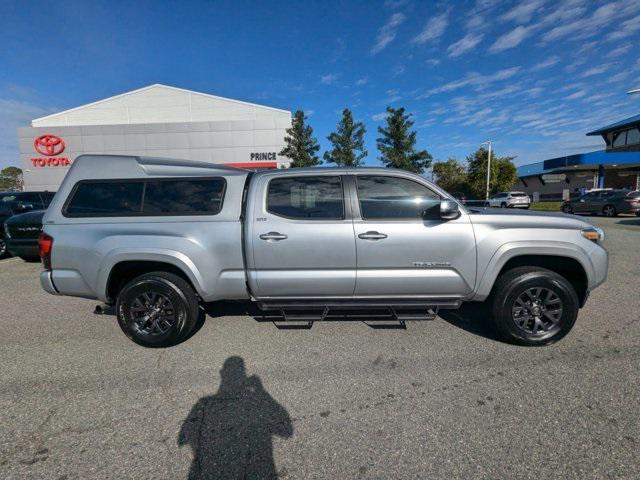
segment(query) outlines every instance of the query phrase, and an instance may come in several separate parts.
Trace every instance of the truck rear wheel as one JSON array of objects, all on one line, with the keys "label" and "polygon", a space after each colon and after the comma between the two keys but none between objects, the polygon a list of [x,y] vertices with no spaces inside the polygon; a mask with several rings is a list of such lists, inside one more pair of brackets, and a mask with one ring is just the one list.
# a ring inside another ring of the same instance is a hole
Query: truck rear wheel
[{"label": "truck rear wheel", "polygon": [[177,275],[160,271],[144,274],[133,279],[124,286],[117,297],[116,309],[118,322],[125,335],[138,344],[147,347],[166,347],[174,345],[186,338],[193,328],[197,320],[199,312],[198,300],[194,291],[190,284]]},{"label": "truck rear wheel", "polygon": [[564,337],[571,329],[575,323],[579,308],[579,301],[574,288],[565,278],[552,271],[539,267],[518,267],[503,273],[497,280],[492,297],[493,318],[497,332],[503,339],[511,343],[533,346],[550,344]]}]

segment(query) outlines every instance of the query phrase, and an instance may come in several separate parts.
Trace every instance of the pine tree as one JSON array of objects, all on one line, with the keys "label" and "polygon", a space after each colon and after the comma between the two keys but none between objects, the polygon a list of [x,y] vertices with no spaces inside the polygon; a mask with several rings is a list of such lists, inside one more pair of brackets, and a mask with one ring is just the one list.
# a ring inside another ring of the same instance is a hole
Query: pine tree
[{"label": "pine tree", "polygon": [[367,130],[363,122],[354,122],[351,110],[345,108],[342,113],[342,118],[338,124],[337,131],[332,133],[327,138],[334,147],[329,151],[325,152],[324,157],[325,162],[337,164],[337,166],[352,167],[357,167],[361,165],[363,160],[368,154],[364,144],[364,136]]},{"label": "pine tree", "polygon": [[286,130],[287,135],[284,139],[286,145],[280,153],[291,160],[290,168],[301,167],[315,166],[322,163],[317,155],[320,146],[313,134],[313,130],[311,126],[304,124],[307,118],[303,111],[299,110],[295,112],[291,128]]},{"label": "pine tree", "polygon": [[380,159],[386,167],[402,169],[417,173],[421,173],[430,166],[432,157],[427,150],[415,151],[416,136],[416,132],[410,130],[414,123],[410,118],[411,114],[405,114],[405,109],[401,108],[395,109],[391,107],[387,107],[387,123],[386,127],[378,127],[378,131],[381,137],[377,139],[377,147],[381,154]]}]

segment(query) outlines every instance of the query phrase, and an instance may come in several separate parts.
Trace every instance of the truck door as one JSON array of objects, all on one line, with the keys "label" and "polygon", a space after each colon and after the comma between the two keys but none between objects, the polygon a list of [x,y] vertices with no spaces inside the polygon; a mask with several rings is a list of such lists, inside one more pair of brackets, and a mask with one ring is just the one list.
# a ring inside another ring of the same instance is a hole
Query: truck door
[{"label": "truck door", "polygon": [[456,298],[470,293],[474,287],[476,271],[476,246],[472,225],[466,213],[454,220],[444,220],[439,217],[440,195],[413,177],[394,174],[382,174],[368,175],[355,175],[356,181],[352,188],[358,199],[354,207],[360,212],[354,212],[354,230],[356,235],[357,257],[357,275],[355,296],[366,296]]},{"label": "truck door", "polygon": [[248,277],[253,294],[257,297],[352,297],[355,288],[356,254],[352,219],[345,199],[342,176],[334,174],[296,174],[280,175],[266,175],[258,179],[260,183],[253,199],[252,218],[247,218],[251,255],[248,259]]}]

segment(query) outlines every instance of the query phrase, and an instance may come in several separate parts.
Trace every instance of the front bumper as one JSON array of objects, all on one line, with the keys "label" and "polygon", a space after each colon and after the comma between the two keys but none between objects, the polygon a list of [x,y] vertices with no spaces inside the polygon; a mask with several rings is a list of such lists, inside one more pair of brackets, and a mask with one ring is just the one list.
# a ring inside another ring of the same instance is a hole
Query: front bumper
[{"label": "front bumper", "polygon": [[40,282],[43,289],[48,293],[55,295],[59,295],[59,293],[56,289],[53,283],[52,278],[52,271],[43,271],[40,275]]}]

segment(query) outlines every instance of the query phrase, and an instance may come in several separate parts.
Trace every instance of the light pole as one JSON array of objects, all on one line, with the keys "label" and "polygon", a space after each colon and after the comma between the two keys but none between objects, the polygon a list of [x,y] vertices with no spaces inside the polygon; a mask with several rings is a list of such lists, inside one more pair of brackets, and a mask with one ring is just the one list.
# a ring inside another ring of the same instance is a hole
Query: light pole
[{"label": "light pole", "polygon": [[485,200],[487,201],[489,200],[490,184],[490,167],[491,161],[492,145],[492,141],[487,141],[483,142],[479,145],[483,145],[487,144],[488,146],[488,157],[487,168],[486,189],[486,193]]}]

